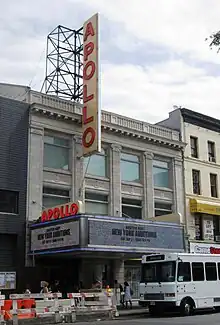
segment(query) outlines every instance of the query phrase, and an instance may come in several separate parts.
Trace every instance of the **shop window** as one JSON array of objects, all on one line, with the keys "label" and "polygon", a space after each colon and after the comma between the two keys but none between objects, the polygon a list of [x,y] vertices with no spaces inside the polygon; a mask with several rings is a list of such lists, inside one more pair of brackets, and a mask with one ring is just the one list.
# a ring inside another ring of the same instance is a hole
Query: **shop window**
[{"label": "shop window", "polygon": [[210,173],[210,185],[211,193],[211,197],[215,197],[216,198],[218,197],[217,182],[217,175],[215,174]]},{"label": "shop window", "polygon": [[154,207],[155,217],[164,215],[171,214],[172,212],[172,204],[168,203],[159,202],[155,202]]},{"label": "shop window", "polygon": [[193,264],[192,262],[192,271],[193,281],[204,281],[204,267],[203,263],[198,262],[194,262]]},{"label": "shop window", "polygon": [[188,262],[179,262],[178,265],[178,271],[177,280],[180,282],[190,282],[191,280],[191,272],[190,263]]},{"label": "shop window", "polygon": [[201,193],[200,178],[200,171],[198,170],[194,170],[193,168],[192,172],[192,176],[193,188],[193,194],[197,194],[200,195]]},{"label": "shop window", "polygon": [[92,156],[84,158],[84,173],[87,175],[92,175],[102,177],[107,177],[107,157],[105,149],[104,151],[103,149],[100,153],[92,155]]},{"label": "shop window", "polygon": [[200,215],[195,215],[195,239],[198,240],[203,240],[203,229],[202,216]]},{"label": "shop window", "polygon": [[69,140],[62,138],[51,136],[44,136],[44,167],[52,168],[54,169],[58,169],[69,170],[69,149],[70,143],[69,145]]},{"label": "shop window", "polygon": [[19,197],[19,193],[15,191],[3,190],[2,188],[0,191],[0,213],[6,213],[17,214],[19,213],[18,209]]},{"label": "shop window", "polygon": [[208,262],[206,263],[205,264],[206,280],[209,281],[217,281],[217,274],[216,263]]},{"label": "shop window", "polygon": [[122,217],[128,217],[137,219],[141,219],[142,217],[142,202],[139,200],[130,199],[126,198],[122,198]]},{"label": "shop window", "polygon": [[140,164],[139,157],[136,155],[129,154],[125,153],[121,153],[120,170],[121,168],[121,179],[122,181],[135,182],[139,182],[140,178]]},{"label": "shop window", "polygon": [[169,163],[167,162],[162,161],[158,160],[154,160],[153,163],[153,171],[154,187],[170,188],[169,175]]},{"label": "shop window", "polygon": [[43,187],[43,197],[42,208],[49,208],[64,204],[70,202],[70,197],[69,192],[68,190],[58,189],[53,188]]},{"label": "shop window", "polygon": [[215,151],[215,143],[211,141],[208,141],[208,158],[209,162],[216,162]]},{"label": "shop window", "polygon": [[105,195],[96,193],[86,192],[85,195],[85,210],[87,214],[104,215],[108,215],[108,195]]},{"label": "shop window", "polygon": [[191,157],[196,158],[198,158],[198,138],[196,137],[190,136],[190,140],[191,152]]}]

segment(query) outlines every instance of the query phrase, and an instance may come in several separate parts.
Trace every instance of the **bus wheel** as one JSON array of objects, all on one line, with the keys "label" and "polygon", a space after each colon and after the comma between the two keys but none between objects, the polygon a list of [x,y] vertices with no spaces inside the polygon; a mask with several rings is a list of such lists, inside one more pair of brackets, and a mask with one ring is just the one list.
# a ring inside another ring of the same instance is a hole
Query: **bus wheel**
[{"label": "bus wheel", "polygon": [[193,301],[190,300],[192,299],[185,299],[181,302],[180,307],[180,312],[182,316],[188,316],[192,315],[194,310],[194,306]]}]

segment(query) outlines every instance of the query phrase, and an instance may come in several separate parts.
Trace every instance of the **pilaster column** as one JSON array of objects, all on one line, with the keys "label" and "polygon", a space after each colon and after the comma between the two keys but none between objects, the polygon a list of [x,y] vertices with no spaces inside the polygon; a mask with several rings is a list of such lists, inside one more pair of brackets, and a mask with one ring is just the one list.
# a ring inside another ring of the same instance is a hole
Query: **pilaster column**
[{"label": "pilaster column", "polygon": [[72,184],[74,196],[74,201],[75,201],[79,200],[84,201],[84,184],[85,180],[83,179],[84,175],[83,166],[82,147],[82,138],[79,136],[74,136],[73,154],[72,161],[73,159],[72,166]]},{"label": "pilaster column", "polygon": [[[184,185],[183,178],[184,180],[183,169],[183,163],[182,158],[178,157],[173,159],[172,163],[173,177],[173,194],[174,198],[173,202],[174,206],[174,212],[182,214],[181,215],[183,219],[185,215],[185,194]],[[180,220],[185,223],[184,219]]]},{"label": "pilaster column", "polygon": [[110,164],[110,207],[111,215],[117,217],[121,216],[121,181],[120,162],[121,146],[114,144],[111,145]]},{"label": "pilaster column", "polygon": [[36,126],[30,126],[29,143],[29,147],[28,170],[28,178],[27,195],[28,199],[27,200],[28,204],[27,209],[27,219],[30,221],[35,220],[39,218],[41,214],[42,208],[43,178],[43,165],[44,143],[43,137],[44,135],[44,129]]},{"label": "pilaster column", "polygon": [[25,266],[28,267],[33,265],[33,259],[28,256],[30,245],[31,235],[30,237],[29,221],[37,220],[40,216],[42,211],[42,203],[43,181],[43,164],[44,142],[43,138],[44,134],[44,129],[37,126],[31,125],[29,131],[29,142],[28,163],[28,167],[27,174],[28,172],[27,183],[27,213],[26,232],[26,236],[25,245],[26,243],[25,252]]},{"label": "pilaster column", "polygon": [[144,152],[144,212],[145,218],[150,218],[154,217],[154,193],[153,174],[153,157],[154,157],[153,153],[149,152]]}]

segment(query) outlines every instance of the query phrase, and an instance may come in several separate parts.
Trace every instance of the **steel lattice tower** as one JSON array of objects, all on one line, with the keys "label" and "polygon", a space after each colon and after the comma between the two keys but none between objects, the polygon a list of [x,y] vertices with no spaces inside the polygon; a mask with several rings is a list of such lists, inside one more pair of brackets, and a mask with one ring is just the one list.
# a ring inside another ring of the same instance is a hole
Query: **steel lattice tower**
[{"label": "steel lattice tower", "polygon": [[83,27],[77,30],[74,30],[60,25],[50,33],[47,38],[46,70],[46,76],[42,88],[44,88],[46,94],[55,95],[61,98],[78,102],[82,100],[82,87],[83,65]]}]

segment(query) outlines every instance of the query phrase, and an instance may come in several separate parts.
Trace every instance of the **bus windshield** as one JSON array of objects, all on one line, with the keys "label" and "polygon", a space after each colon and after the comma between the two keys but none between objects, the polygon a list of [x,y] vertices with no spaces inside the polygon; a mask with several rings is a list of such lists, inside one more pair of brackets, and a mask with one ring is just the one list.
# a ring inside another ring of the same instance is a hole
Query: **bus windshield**
[{"label": "bus windshield", "polygon": [[141,282],[146,282],[144,283],[153,282],[171,282],[175,281],[176,266],[176,262],[174,261],[170,261],[166,262],[154,262],[150,263],[142,264],[142,277]]}]

